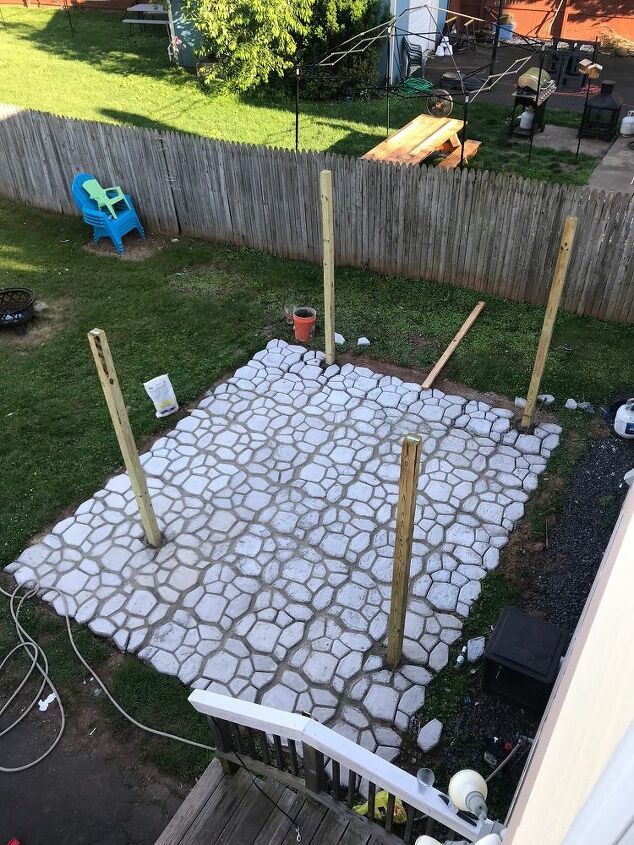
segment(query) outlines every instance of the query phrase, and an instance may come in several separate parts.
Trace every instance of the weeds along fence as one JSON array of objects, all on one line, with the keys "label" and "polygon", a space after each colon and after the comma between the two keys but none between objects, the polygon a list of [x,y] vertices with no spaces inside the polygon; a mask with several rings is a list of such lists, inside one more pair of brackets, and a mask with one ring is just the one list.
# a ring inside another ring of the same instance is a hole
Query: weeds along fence
[{"label": "weeds along fence", "polygon": [[0,105],[0,195],[39,207],[68,214],[77,214],[70,193],[71,178],[79,171],[93,172],[104,185],[119,184],[132,194],[148,230],[227,242],[295,259],[321,262],[319,173],[324,167],[333,171],[336,263],[462,286],[517,301],[545,304],[565,216],[573,214],[580,218],[562,307],[571,312],[621,322],[634,322],[634,201],[624,194],[610,194],[469,169],[452,171],[368,162],[328,153],[300,152],[222,142],[192,135],[82,121]]}]

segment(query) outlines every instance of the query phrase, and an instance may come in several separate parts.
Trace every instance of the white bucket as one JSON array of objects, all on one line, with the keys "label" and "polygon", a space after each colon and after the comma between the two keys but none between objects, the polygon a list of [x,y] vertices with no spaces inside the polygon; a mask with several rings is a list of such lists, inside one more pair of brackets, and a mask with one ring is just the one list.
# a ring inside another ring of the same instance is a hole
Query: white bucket
[{"label": "white bucket", "polygon": [[156,417],[159,418],[166,416],[178,410],[179,406],[171,383],[168,375],[164,374],[154,378],[149,381],[144,383],[144,387],[148,395],[153,402],[156,410]]}]

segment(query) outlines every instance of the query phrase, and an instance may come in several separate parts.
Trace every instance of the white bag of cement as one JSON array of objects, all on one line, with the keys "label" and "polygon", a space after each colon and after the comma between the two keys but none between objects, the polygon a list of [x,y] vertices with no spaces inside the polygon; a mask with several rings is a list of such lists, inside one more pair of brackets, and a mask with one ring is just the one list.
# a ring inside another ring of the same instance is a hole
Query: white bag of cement
[{"label": "white bag of cement", "polygon": [[168,415],[180,409],[171,383],[168,375],[164,374],[154,378],[149,381],[144,383],[144,387],[148,395],[153,402],[156,410],[156,417],[160,418]]}]

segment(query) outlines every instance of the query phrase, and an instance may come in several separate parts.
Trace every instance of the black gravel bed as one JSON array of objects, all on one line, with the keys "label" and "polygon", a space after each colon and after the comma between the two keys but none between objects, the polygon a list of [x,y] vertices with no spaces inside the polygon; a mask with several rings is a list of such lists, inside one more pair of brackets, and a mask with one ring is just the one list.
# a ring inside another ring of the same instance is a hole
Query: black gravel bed
[{"label": "black gravel bed", "polygon": [[[531,586],[516,605],[522,610],[547,620],[565,629],[570,638],[579,619],[627,491],[623,475],[634,466],[634,440],[627,441],[611,435],[590,440],[586,453],[572,472],[556,522],[550,529],[548,548],[536,556],[532,568],[534,575]],[[481,688],[481,662],[474,668],[466,667],[455,671],[472,672],[462,711],[453,724],[444,724],[441,745],[432,754],[410,753],[400,763],[413,772],[420,764],[433,768],[438,788],[445,789],[451,775],[463,767],[475,768],[487,777],[493,769],[483,758],[488,738],[495,736],[515,744],[520,736],[534,736],[541,717],[483,692]],[[521,750],[516,758],[489,783],[489,817],[504,819],[525,762],[525,755]],[[498,760],[506,755],[500,751]]]}]

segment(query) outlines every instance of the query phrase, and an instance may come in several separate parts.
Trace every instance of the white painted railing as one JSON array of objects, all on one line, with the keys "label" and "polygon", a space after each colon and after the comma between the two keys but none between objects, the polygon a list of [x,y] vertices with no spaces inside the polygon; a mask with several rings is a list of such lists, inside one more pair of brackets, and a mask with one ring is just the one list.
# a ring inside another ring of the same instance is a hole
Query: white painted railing
[{"label": "white painted railing", "polygon": [[[503,826],[488,819],[476,821],[454,810],[444,795],[432,786],[423,790],[419,788],[417,778],[327,727],[303,715],[281,711],[270,707],[243,701],[204,690],[194,690],[188,698],[195,710],[211,718],[235,726],[241,726],[267,736],[271,735],[303,744],[304,754],[308,748],[328,757],[337,764],[336,768],[344,767],[401,800],[405,804],[437,822],[468,841],[474,842],[491,832],[500,832]],[[338,797],[338,787],[333,794]]]}]

